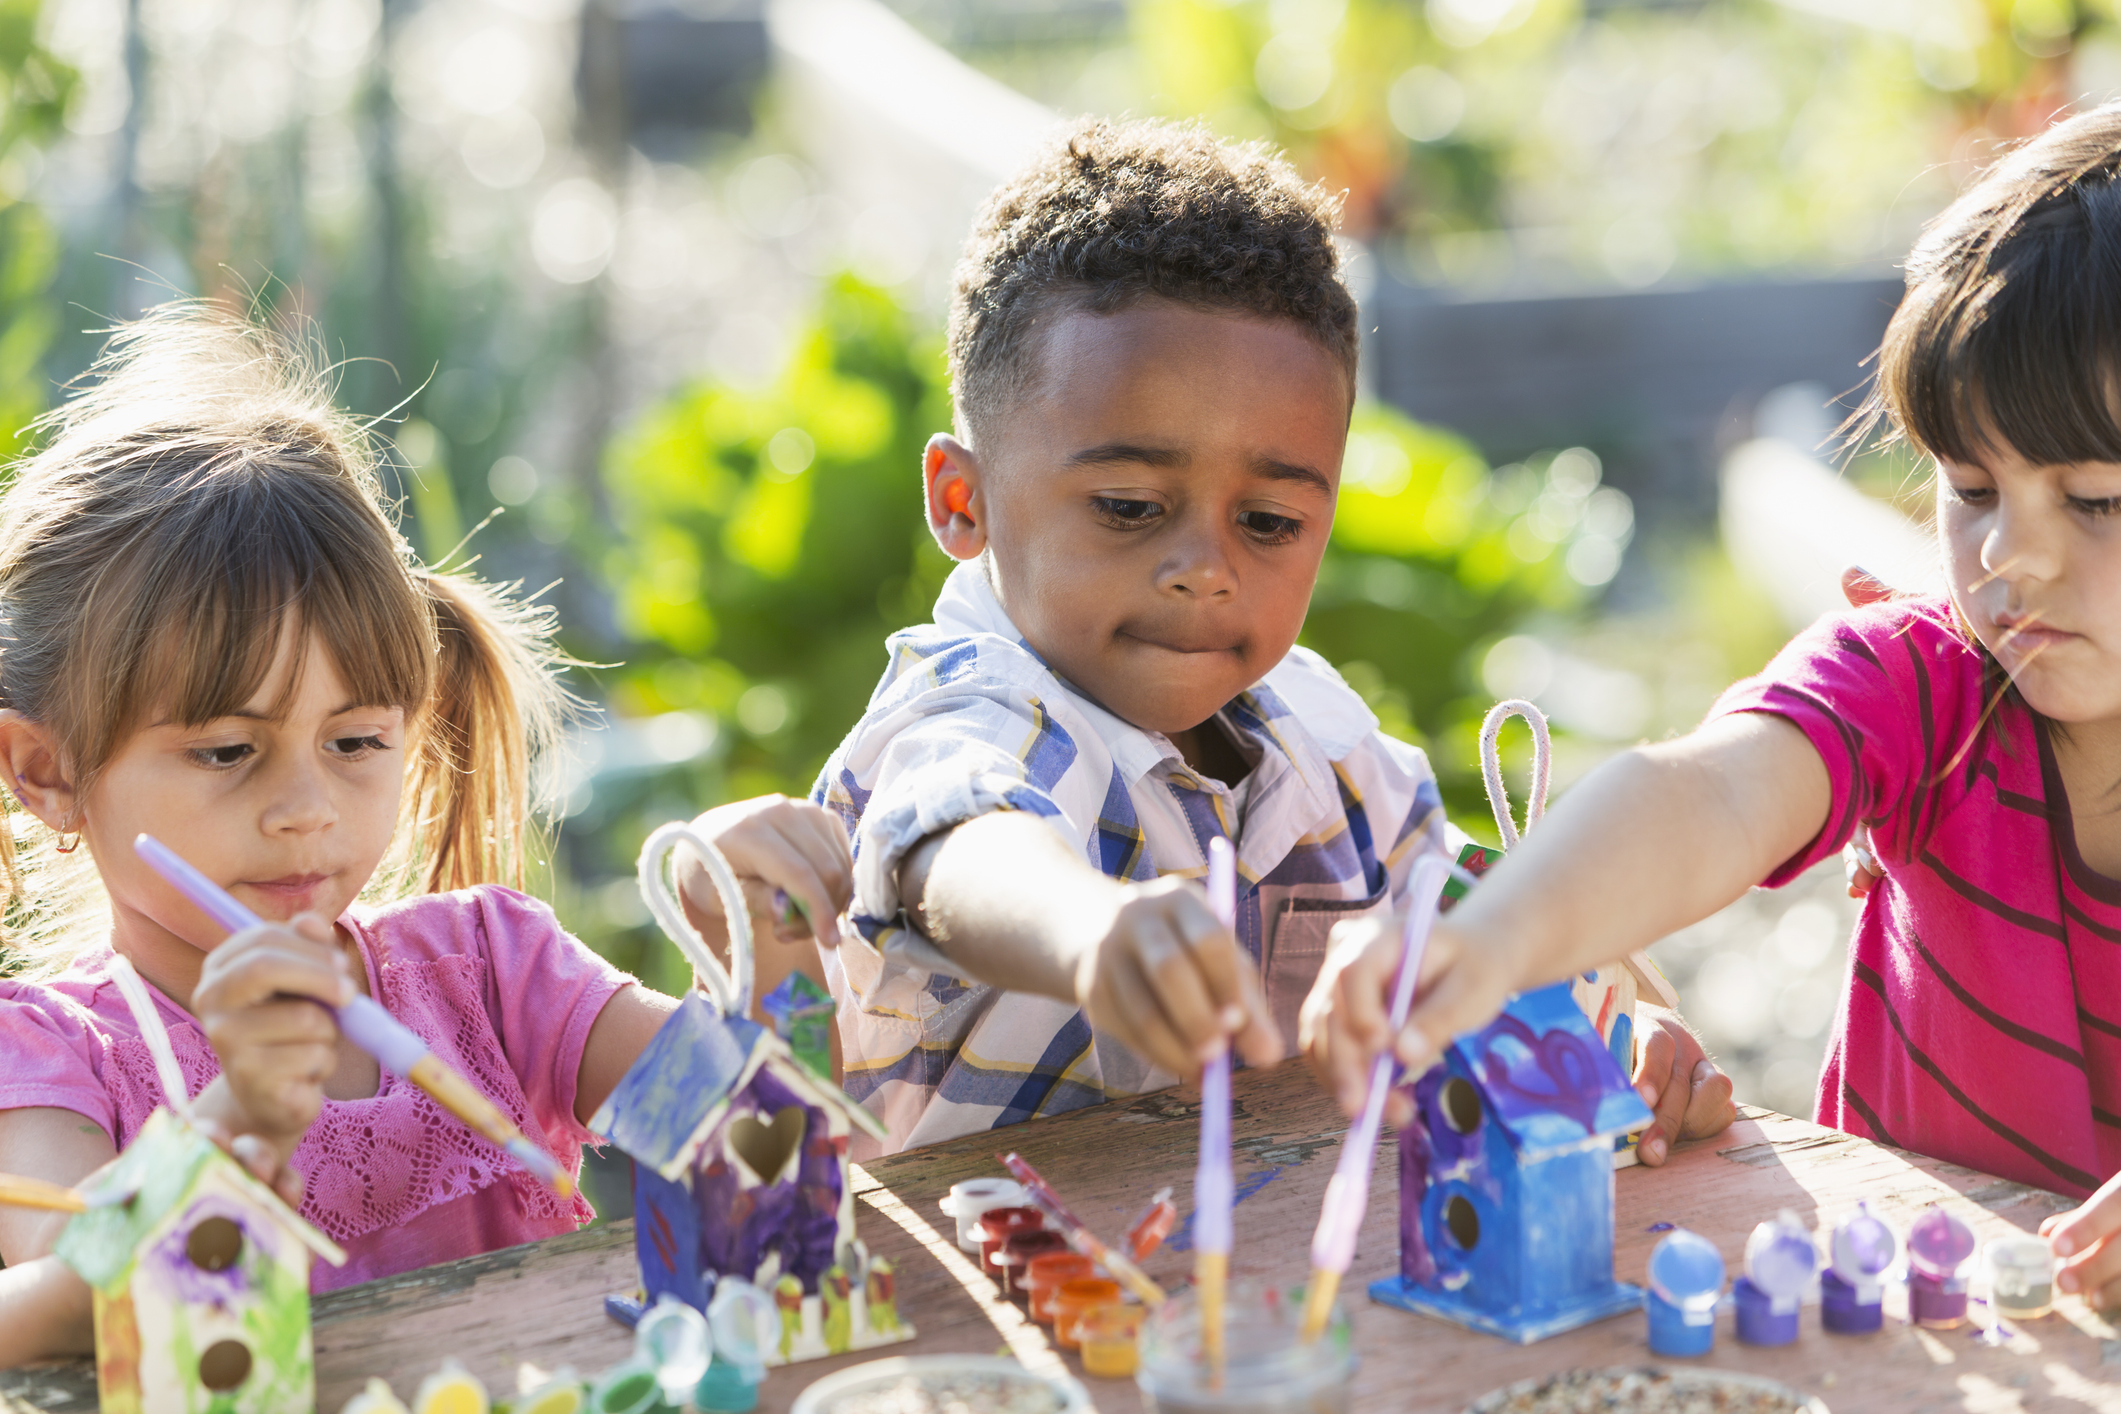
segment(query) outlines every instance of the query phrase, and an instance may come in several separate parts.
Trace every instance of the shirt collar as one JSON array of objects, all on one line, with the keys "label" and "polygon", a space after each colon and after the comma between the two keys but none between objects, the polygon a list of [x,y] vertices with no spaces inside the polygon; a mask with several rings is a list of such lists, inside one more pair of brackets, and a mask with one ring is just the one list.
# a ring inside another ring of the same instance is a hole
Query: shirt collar
[{"label": "shirt collar", "polygon": [[[1378,719],[1316,653],[1295,647],[1276,667],[1232,704],[1230,710],[1238,728],[1290,760],[1313,793],[1337,798],[1330,763],[1345,756],[1378,728]],[[1036,658],[1036,654],[1009,617],[991,585],[983,558],[960,563],[949,575],[934,607],[935,624],[949,631],[1000,636]],[[1055,679],[1089,717],[1112,752],[1114,764],[1130,789],[1163,760],[1179,758],[1179,752],[1163,734],[1145,731],[1117,716],[1054,674]]]}]

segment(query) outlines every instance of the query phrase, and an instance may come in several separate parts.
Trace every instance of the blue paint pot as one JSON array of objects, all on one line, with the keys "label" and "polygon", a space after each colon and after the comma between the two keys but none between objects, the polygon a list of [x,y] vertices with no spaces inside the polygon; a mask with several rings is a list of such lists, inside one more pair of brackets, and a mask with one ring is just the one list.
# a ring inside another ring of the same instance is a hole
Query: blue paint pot
[{"label": "blue paint pot", "polygon": [[1732,1285],[1736,1317],[1736,1332],[1741,1342],[1761,1346],[1778,1346],[1793,1343],[1798,1335],[1798,1308],[1796,1302],[1782,1302],[1763,1291],[1748,1277],[1742,1276]]},{"label": "blue paint pot", "polygon": [[1842,1334],[1864,1334],[1882,1329],[1882,1285],[1875,1282],[1869,1284],[1868,1295],[1830,1269],[1821,1276],[1822,1324],[1827,1331]]},{"label": "blue paint pot", "polygon": [[1713,1349],[1716,1310],[1721,1298],[1726,1267],[1714,1245],[1687,1229],[1677,1228],[1666,1234],[1653,1251],[1647,1267],[1648,1340],[1653,1353],[1670,1357],[1703,1356]]},{"label": "blue paint pot", "polygon": [[1831,1268],[1821,1275],[1822,1324],[1828,1331],[1844,1334],[1864,1334],[1882,1329],[1882,1300],[1884,1276],[1897,1255],[1898,1241],[1890,1227],[1868,1212],[1867,1204],[1859,1203],[1856,1212],[1836,1227],[1830,1243]]},{"label": "blue paint pot", "polygon": [[1744,1274],[1734,1286],[1738,1339],[1752,1345],[1777,1346],[1793,1343],[1797,1338],[1800,1303],[1818,1265],[1818,1253],[1810,1234],[1793,1213],[1785,1210],[1775,1219],[1759,1224],[1748,1239]]}]

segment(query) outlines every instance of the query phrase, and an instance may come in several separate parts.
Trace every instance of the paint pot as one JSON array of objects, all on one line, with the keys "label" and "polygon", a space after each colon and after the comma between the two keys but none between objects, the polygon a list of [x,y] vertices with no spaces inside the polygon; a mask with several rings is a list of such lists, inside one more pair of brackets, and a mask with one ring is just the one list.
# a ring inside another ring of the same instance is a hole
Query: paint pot
[{"label": "paint pot", "polygon": [[1093,1276],[1093,1263],[1089,1257],[1073,1252],[1057,1252],[1033,1257],[1027,1267],[1023,1281],[1028,1297],[1030,1315],[1042,1324],[1052,1324],[1054,1320],[1052,1305],[1060,1286],[1066,1281]]},{"label": "paint pot", "polygon": [[1982,1247],[1982,1264],[1988,1278],[1990,1308],[2000,1317],[2018,1320],[2036,1319],[2052,1311],[2054,1257],[2045,1239],[2032,1236],[2016,1236],[1991,1240]]},{"label": "paint pot", "polygon": [[522,1392],[508,1407],[512,1414],[580,1414],[586,1403],[586,1391],[571,1367],[563,1367],[545,1380]]},{"label": "paint pot", "polygon": [[490,1400],[484,1385],[460,1363],[453,1359],[445,1359],[441,1366],[421,1383],[410,1405],[413,1414],[489,1414]]},{"label": "paint pot", "polygon": [[605,1372],[592,1388],[590,1407],[592,1414],[648,1414],[663,1403],[655,1365],[635,1356]]},{"label": "paint pot", "polygon": [[1857,1211],[1836,1227],[1829,1244],[1830,1267],[1821,1276],[1822,1325],[1829,1331],[1842,1334],[1860,1334],[1880,1330],[1883,1322],[1882,1298],[1885,1274],[1897,1255],[1898,1241],[1890,1227],[1870,1213],[1866,1204],[1858,1202]]},{"label": "paint pot", "polygon": [[1066,1237],[1055,1231],[1039,1229],[1014,1234],[1005,1241],[997,1256],[1003,1294],[1008,1297],[1028,1300],[1028,1291],[1024,1284],[1029,1263],[1037,1257],[1070,1252]]},{"label": "paint pot", "polygon": [[1713,1349],[1716,1308],[1721,1300],[1725,1271],[1723,1259],[1713,1244],[1685,1228],[1674,1228],[1659,1241],[1647,1265],[1648,1342],[1653,1353],[1667,1357],[1704,1356]]},{"label": "paint pot", "polygon": [[940,1203],[941,1210],[955,1220],[957,1245],[966,1252],[979,1251],[979,1243],[972,1237],[972,1229],[986,1212],[994,1208],[1022,1206],[1028,1202],[1028,1194],[1021,1183],[1005,1177],[986,1177],[961,1181],[953,1185]]},{"label": "paint pot", "polygon": [[1063,1349],[1078,1349],[1077,1329],[1083,1317],[1099,1307],[1119,1304],[1122,1299],[1120,1286],[1115,1280],[1093,1276],[1073,1279],[1063,1283],[1053,1299],[1055,1343]]},{"label": "paint pot", "polygon": [[972,1234],[979,1247],[981,1270],[991,1276],[1000,1277],[996,1256],[1006,1239],[1020,1232],[1040,1230],[1044,1224],[1044,1215],[1038,1208],[1026,1206],[990,1208],[977,1222]]},{"label": "paint pot", "polygon": [[654,1368],[663,1399],[672,1406],[680,1405],[707,1370],[713,1352],[707,1317],[668,1291],[638,1321],[635,1332],[635,1352],[638,1359]]},{"label": "paint pot", "polygon": [[691,1408],[702,1414],[751,1414],[758,1406],[758,1381],[746,1377],[748,1372],[731,1362],[717,1358],[713,1361],[696,1386],[691,1396]]},{"label": "paint pot", "polygon": [[1791,1211],[1784,1210],[1774,1219],[1757,1225],[1747,1242],[1744,1273],[1733,1286],[1737,1336],[1743,1343],[1761,1346],[1779,1346],[1793,1343],[1798,1337],[1800,1304],[1818,1265],[1818,1251],[1809,1232]]},{"label": "paint pot", "polygon": [[1908,1288],[1910,1317],[1916,1324],[1939,1329],[1954,1327],[1965,1322],[1967,1303],[1967,1268],[1977,1242],[1971,1228],[1944,1208],[1932,1205],[1912,1224],[1907,1243],[1909,1267]]},{"label": "paint pot", "polygon": [[1225,1365],[1218,1387],[1205,1361],[1194,1291],[1183,1291],[1148,1316],[1141,1338],[1137,1381],[1150,1414],[1346,1414],[1355,1364],[1349,1323],[1344,1309],[1336,1302],[1323,1335],[1308,1344],[1299,1339],[1305,1289],[1264,1286],[1241,1280],[1230,1285],[1225,1296]]},{"label": "paint pot", "polygon": [[1084,1373],[1096,1378],[1119,1379],[1135,1376],[1139,1366],[1139,1337],[1146,1313],[1140,1305],[1109,1304],[1094,1309],[1081,1319],[1077,1326],[1078,1341]]},{"label": "paint pot", "polygon": [[773,1298],[756,1286],[725,1274],[716,1281],[714,1295],[707,1308],[714,1362],[732,1366],[753,1386],[765,1378],[764,1351],[767,1343],[776,1337],[779,1327],[779,1312]]}]

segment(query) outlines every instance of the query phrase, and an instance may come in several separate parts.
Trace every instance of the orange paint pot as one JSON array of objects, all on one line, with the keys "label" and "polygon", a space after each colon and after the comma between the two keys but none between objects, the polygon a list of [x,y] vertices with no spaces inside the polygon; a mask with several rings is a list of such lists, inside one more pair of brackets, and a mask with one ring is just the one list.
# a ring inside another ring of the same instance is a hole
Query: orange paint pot
[{"label": "orange paint pot", "polygon": [[1055,1319],[1055,1341],[1062,1349],[1079,1349],[1078,1330],[1084,1316],[1100,1307],[1120,1304],[1121,1290],[1117,1281],[1107,1278],[1085,1277],[1068,1280],[1061,1285],[1052,1303]]},{"label": "orange paint pot", "polygon": [[1055,1320],[1052,1304],[1063,1282],[1093,1276],[1093,1263],[1089,1257],[1070,1251],[1032,1257],[1022,1282],[1029,1297],[1029,1312],[1036,1321],[1050,1325]]}]

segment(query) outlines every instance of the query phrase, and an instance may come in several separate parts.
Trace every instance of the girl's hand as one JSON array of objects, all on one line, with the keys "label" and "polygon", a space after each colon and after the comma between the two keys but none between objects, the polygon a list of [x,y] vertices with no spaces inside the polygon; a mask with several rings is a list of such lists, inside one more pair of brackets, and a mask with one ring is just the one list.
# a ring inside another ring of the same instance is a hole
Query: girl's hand
[{"label": "girl's hand", "polygon": [[[1375,1058],[1390,1045],[1408,1076],[1419,1075],[1431,1065],[1452,1037],[1490,1021],[1517,987],[1508,957],[1500,948],[1469,946],[1446,915],[1433,924],[1425,950],[1415,1003],[1405,1028],[1393,1036],[1386,1005],[1402,953],[1401,919],[1367,919],[1336,925],[1328,956],[1299,1014],[1299,1045],[1320,1080],[1351,1117],[1362,1108]],[[1387,1099],[1386,1120],[1401,1128],[1414,1119],[1410,1102],[1397,1088]]]},{"label": "girl's hand", "polygon": [[[787,944],[811,938],[828,948],[838,945],[837,921],[853,899],[852,862],[846,834],[837,815],[812,803],[772,795],[731,803],[703,813],[691,827],[718,847],[742,885],[755,936],[769,936]],[[675,854],[677,885],[688,919],[710,943],[726,951],[726,929],[720,897],[698,857],[682,849]],[[782,890],[794,906],[782,913],[774,904],[774,890]]]},{"label": "girl's hand", "polygon": [[1698,1038],[1677,1015],[1663,1008],[1637,1004],[1637,1024],[1641,1028],[1638,1060],[1633,1082],[1639,1094],[1655,1113],[1654,1123],[1642,1133],[1636,1157],[1647,1166],[1660,1166],[1667,1158],[1672,1142],[1718,1134],[1735,1119],[1731,1080],[1707,1056]]},{"label": "girl's hand", "polygon": [[2056,1257],[2063,1260],[2055,1282],[2062,1291],[2079,1294],[2093,1307],[2107,1312],[2121,1307],[2121,1174],[2107,1181],[2090,1199],[2072,1212],[2049,1217],[2041,1225],[2039,1234],[2048,1239]]},{"label": "girl's hand", "polygon": [[191,1006],[221,1061],[227,1103],[201,1095],[201,1118],[217,1123],[239,1159],[244,1157],[239,1136],[263,1139],[280,1162],[262,1165],[275,1175],[320,1112],[326,1082],[337,1067],[339,1034],[332,1008],[351,1000],[357,991],[330,922],[305,913],[286,924],[270,924],[236,934],[207,955]]}]

